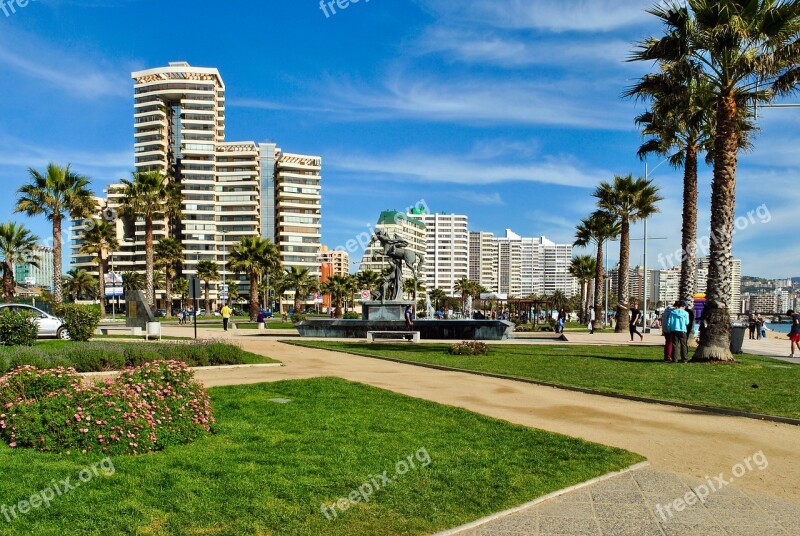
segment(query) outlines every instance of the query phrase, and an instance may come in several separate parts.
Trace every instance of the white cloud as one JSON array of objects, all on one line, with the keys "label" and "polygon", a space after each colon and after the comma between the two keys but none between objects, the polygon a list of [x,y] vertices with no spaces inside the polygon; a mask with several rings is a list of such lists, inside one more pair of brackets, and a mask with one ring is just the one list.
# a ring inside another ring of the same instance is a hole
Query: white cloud
[{"label": "white cloud", "polygon": [[476,205],[493,206],[501,206],[505,204],[504,200],[499,192],[485,193],[474,191],[454,191],[451,195],[463,200]]}]

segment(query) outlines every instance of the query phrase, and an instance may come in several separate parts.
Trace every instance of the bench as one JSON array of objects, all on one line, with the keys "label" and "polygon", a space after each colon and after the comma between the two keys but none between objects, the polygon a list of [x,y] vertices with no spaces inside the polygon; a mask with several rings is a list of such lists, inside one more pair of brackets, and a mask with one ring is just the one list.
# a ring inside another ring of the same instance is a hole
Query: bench
[{"label": "bench", "polygon": [[106,326],[104,327],[100,327],[99,329],[102,335],[106,336],[113,333],[111,332],[122,332],[118,334],[125,334],[133,336],[143,336],[142,329],[139,327],[113,326]]},{"label": "bench", "polygon": [[231,328],[235,334],[233,335],[238,335],[241,328],[241,326],[255,326],[257,329],[250,329],[244,328],[243,331],[248,332],[262,333],[267,331],[266,322],[263,329],[259,328],[259,323],[257,322],[245,321],[235,322],[231,321]]},{"label": "bench", "polygon": [[413,343],[419,343],[421,339],[419,331],[367,331],[367,343],[374,343],[377,338],[381,340],[409,340]]}]

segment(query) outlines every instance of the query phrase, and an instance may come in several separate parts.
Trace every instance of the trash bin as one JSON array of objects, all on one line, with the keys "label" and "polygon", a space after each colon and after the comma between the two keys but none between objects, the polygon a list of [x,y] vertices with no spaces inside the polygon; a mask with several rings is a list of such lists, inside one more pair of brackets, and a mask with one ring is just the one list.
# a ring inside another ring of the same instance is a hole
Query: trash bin
[{"label": "trash bin", "polygon": [[735,323],[731,327],[731,337],[730,350],[732,354],[738,355],[743,353],[743,345],[747,329],[747,325]]}]

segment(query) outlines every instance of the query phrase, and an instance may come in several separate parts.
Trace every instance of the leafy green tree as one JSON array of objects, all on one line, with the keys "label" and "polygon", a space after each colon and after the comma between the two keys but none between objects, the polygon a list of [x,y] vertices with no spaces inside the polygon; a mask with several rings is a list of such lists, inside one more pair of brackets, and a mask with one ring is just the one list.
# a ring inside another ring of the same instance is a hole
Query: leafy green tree
[{"label": "leafy green tree", "polygon": [[706,305],[704,311],[699,348],[694,356],[694,361],[733,361],[730,349],[730,320],[729,303],[733,278],[732,254],[735,214],[736,171],[744,133],[741,126],[742,109],[769,102],[780,96],[792,93],[800,81],[800,48],[797,44],[800,37],[800,1],[744,0],[688,0],[685,4],[669,3],[654,7],[650,11],[662,24],[664,30],[660,38],[652,37],[640,43],[633,55],[634,60],[655,62],[660,68],[687,63],[695,65],[709,86],[714,97],[711,114],[714,118],[713,153],[714,167],[712,187],[710,259]]},{"label": "leafy green tree", "polygon": [[3,272],[3,294],[5,303],[11,303],[15,295],[15,269],[17,265],[27,264],[38,268],[38,256],[37,243],[39,238],[22,225],[12,222],[0,224],[0,254],[3,258],[2,268]]},{"label": "leafy green tree", "polygon": [[311,292],[318,287],[319,283],[310,273],[308,269],[292,266],[286,270],[285,281],[287,290],[293,290],[295,295],[294,298],[294,314],[301,314],[305,311],[301,310],[303,299]]},{"label": "leafy green tree", "polygon": [[326,294],[330,294],[335,313],[336,318],[341,318],[343,314],[342,303],[348,294],[352,295],[353,285],[349,276],[345,276],[340,274],[335,274],[329,278],[326,282],[322,283],[321,290]]},{"label": "leafy green tree", "polygon": [[416,301],[418,293],[424,290],[424,284],[419,280],[415,278],[406,278],[403,282],[403,291],[409,298]]},{"label": "leafy green tree", "polygon": [[121,194],[120,203],[120,208],[123,215],[132,218],[142,218],[145,225],[146,280],[146,291],[147,299],[151,306],[155,304],[154,257],[154,224],[156,220],[171,218],[179,216],[182,197],[179,185],[166,176],[157,171],[134,172],[132,180],[122,179],[120,188],[113,193]]},{"label": "leafy green tree", "polygon": [[30,216],[45,215],[52,224],[54,269],[53,294],[55,305],[63,303],[62,235],[62,223],[65,217],[76,219],[88,217],[96,210],[96,203],[89,187],[89,179],[72,172],[70,166],[62,167],[50,162],[44,174],[32,168],[28,170],[30,182],[19,188],[15,212],[23,212]]},{"label": "leafy green tree", "polygon": [[64,278],[64,287],[70,299],[76,301],[85,298],[94,298],[97,293],[97,279],[84,269],[73,269],[68,272]]},{"label": "leafy green tree", "polygon": [[277,249],[269,240],[255,236],[253,237],[246,237],[234,245],[228,257],[229,268],[237,274],[244,273],[250,278],[250,320],[256,322],[259,308],[259,281],[280,266],[280,261]]},{"label": "leafy green tree", "polygon": [[107,273],[109,257],[115,251],[119,249],[119,243],[117,237],[115,226],[103,220],[96,219],[87,224],[87,228],[84,232],[82,238],[83,243],[79,251],[83,254],[94,255],[94,261],[98,266],[98,273],[99,293],[101,302],[100,313],[100,319],[104,318],[105,314],[105,274]]},{"label": "leafy green tree", "polygon": [[204,291],[206,315],[211,314],[210,301],[210,282],[219,280],[219,271],[218,266],[215,262],[208,260],[200,260],[197,265],[197,278],[204,282]]},{"label": "leafy green tree", "polygon": [[438,288],[434,288],[429,294],[430,299],[433,301],[434,308],[437,312],[440,310],[440,306],[447,297],[447,293],[442,289]]},{"label": "leafy green tree", "polygon": [[167,305],[166,310],[167,316],[171,316],[172,311],[173,279],[176,271],[183,263],[184,259],[182,243],[177,239],[172,237],[167,237],[161,239],[155,247],[155,266],[163,269],[165,288],[165,297]]},{"label": "leafy green tree", "polygon": [[186,307],[186,302],[189,292],[189,283],[187,279],[183,277],[179,277],[173,281],[172,288],[173,292],[180,297],[180,304],[181,308]]},{"label": "leafy green tree", "polygon": [[126,297],[133,292],[141,291],[145,289],[145,278],[143,274],[133,271],[123,273],[122,280],[123,291]]},{"label": "leafy green tree", "polygon": [[588,320],[587,315],[587,311],[589,307],[589,284],[595,275],[597,264],[596,259],[587,255],[573,257],[569,269],[569,273],[579,281],[580,287],[580,317],[582,324]]},{"label": "leafy green tree", "polygon": [[[598,199],[598,207],[620,222],[620,257],[618,275],[620,296],[624,297],[629,295],[630,239],[630,225],[648,217],[658,212],[657,204],[663,199],[659,196],[659,188],[653,185],[653,181],[640,178],[634,179],[632,175],[626,176],[615,176],[612,183],[602,182],[593,195]],[[629,305],[627,301],[618,303],[617,308],[615,332],[627,332],[629,323]]]}]

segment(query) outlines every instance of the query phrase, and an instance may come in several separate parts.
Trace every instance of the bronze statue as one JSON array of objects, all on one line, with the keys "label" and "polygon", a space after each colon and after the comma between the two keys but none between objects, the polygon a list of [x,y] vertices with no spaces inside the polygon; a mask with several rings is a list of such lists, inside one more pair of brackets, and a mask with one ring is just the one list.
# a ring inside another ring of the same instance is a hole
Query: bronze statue
[{"label": "bronze statue", "polygon": [[404,264],[410,269],[415,280],[424,266],[424,256],[409,249],[409,244],[404,240],[392,237],[382,228],[374,231],[373,239],[370,245],[377,240],[383,249],[382,253],[388,258],[391,270],[383,279],[380,289],[380,302],[395,301],[402,298],[403,282],[403,268]]}]

